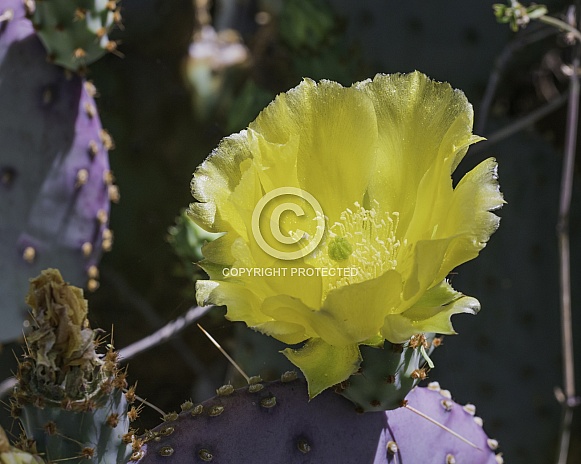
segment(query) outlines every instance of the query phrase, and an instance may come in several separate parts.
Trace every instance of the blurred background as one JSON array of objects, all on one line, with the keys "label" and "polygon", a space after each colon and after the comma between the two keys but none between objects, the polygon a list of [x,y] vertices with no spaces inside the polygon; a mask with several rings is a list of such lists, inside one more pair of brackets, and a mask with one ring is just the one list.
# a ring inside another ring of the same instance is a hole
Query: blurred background
[{"label": "blurred background", "polygon": [[[474,403],[489,435],[499,440],[506,463],[545,464],[555,459],[561,409],[553,390],[562,384],[558,270],[556,227],[566,111],[565,99],[558,100],[568,88],[567,66],[572,52],[566,36],[536,23],[517,33],[495,21],[491,1],[476,1],[304,0],[121,0],[123,26],[110,36],[119,42],[118,50],[91,65],[87,76],[98,89],[97,103],[103,124],[116,142],[109,158],[122,199],[112,209],[113,250],[100,261],[100,289],[88,295],[93,326],[114,331],[114,343],[119,349],[148,335],[195,305],[193,280],[202,274],[191,263],[197,254],[184,244],[185,225],[169,230],[192,199],[188,187],[194,170],[226,134],[242,130],[275,95],[297,85],[303,77],[332,79],[346,85],[383,73],[418,71],[463,90],[475,108],[475,132],[490,139],[472,147],[455,175],[459,176],[490,155],[498,159],[501,188],[508,203],[500,212],[501,225],[479,258],[461,267],[451,280],[456,289],[479,299],[483,310],[475,317],[459,315],[453,320],[459,336],[449,336],[433,356],[436,367],[429,376],[451,391],[458,403]],[[228,381],[241,386],[242,381],[194,324],[176,338],[140,355],[129,362],[129,382],[139,381],[138,393],[166,411],[176,410],[185,399],[200,400],[213,395],[215,388]],[[275,343],[223,319],[224,310],[216,307],[199,322],[238,360],[247,373],[275,379],[286,367]],[[579,308],[581,273],[581,214],[579,172],[576,168],[571,221],[573,308]],[[0,356],[2,379],[9,376],[21,348],[14,344],[4,346]],[[577,410],[569,463],[581,462],[581,418]],[[553,102],[547,114],[517,131],[514,123]],[[158,424],[159,413],[146,409],[136,424],[143,430]],[[545,2],[553,15],[565,15],[569,1]],[[574,333],[581,336],[581,313],[574,312]],[[576,339],[576,359],[581,360],[581,337]],[[577,384],[581,386],[581,364],[577,362]],[[1,411],[2,422],[10,424],[7,412]]]}]

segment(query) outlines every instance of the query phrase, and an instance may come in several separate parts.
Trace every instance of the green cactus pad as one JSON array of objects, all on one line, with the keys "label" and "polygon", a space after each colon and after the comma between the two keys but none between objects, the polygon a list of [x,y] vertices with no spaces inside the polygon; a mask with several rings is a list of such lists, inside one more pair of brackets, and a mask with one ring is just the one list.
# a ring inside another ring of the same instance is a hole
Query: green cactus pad
[{"label": "green cactus pad", "polygon": [[[360,347],[363,360],[359,371],[344,382],[335,386],[335,391],[354,403],[359,412],[389,410],[398,408],[409,392],[419,381],[427,377],[428,366],[427,357],[439,343],[439,339],[433,334],[419,334],[404,344],[392,344],[386,341],[382,349],[365,345]],[[422,345],[425,354],[422,354]]]},{"label": "green cactus pad", "polygon": [[87,65],[95,61],[108,52],[116,51],[116,42],[110,40],[108,34],[114,25],[120,21],[120,13],[115,0],[36,0],[36,6],[29,8],[29,15],[37,32],[48,52],[49,60],[73,71],[83,70]]}]

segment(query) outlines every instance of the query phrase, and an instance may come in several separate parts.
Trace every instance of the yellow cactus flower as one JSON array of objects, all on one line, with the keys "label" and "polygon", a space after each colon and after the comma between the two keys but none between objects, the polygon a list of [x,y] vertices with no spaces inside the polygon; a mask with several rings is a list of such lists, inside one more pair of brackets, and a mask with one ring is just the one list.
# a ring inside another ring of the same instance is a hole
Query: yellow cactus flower
[{"label": "yellow cactus flower", "polygon": [[476,257],[500,223],[493,211],[504,203],[496,178],[497,164],[492,158],[480,163],[454,187],[451,175],[472,144],[483,139],[472,134],[473,110],[463,93],[418,73],[383,75],[346,87],[334,82],[305,80],[295,88],[279,96],[243,131],[225,138],[194,174],[191,190],[196,201],[189,207],[193,218],[204,230],[226,233],[204,247],[202,265],[211,279],[196,283],[199,304],[227,305],[227,319],[244,322],[250,327],[292,346],[283,352],[306,376],[311,397],[355,373],[361,361],[360,345],[382,346],[384,340],[399,344],[421,332],[455,333],[449,318],[456,313],[477,313],[479,302],[452,289],[445,277],[457,266]]}]

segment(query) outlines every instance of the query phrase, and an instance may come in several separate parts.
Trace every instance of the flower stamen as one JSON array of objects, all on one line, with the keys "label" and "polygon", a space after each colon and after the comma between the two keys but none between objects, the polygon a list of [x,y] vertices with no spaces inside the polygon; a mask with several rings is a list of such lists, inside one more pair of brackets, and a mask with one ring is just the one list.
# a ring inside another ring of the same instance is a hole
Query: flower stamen
[{"label": "flower stamen", "polygon": [[342,286],[369,280],[378,277],[397,266],[397,256],[401,245],[400,240],[395,236],[399,222],[399,212],[383,212],[378,201],[374,200],[370,209],[366,209],[360,203],[355,202],[353,207],[345,209],[340,215],[339,220],[327,229],[327,253],[320,253],[312,258],[317,261],[317,265],[328,267],[347,267],[354,268],[357,272],[339,277],[324,277],[323,287],[325,295],[331,290]]}]

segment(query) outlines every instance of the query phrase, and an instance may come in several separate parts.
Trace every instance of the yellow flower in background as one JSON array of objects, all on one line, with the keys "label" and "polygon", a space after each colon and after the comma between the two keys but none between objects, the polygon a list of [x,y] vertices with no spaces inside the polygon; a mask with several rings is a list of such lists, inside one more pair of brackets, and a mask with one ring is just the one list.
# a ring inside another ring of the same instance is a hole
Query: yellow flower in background
[{"label": "yellow flower in background", "polygon": [[452,289],[445,277],[457,266],[476,257],[500,222],[492,212],[504,203],[496,179],[496,161],[490,158],[471,170],[454,188],[451,175],[471,144],[483,139],[472,134],[473,110],[463,93],[416,72],[410,74],[380,75],[347,88],[330,81],[315,82],[307,78],[295,88],[277,97],[245,131],[226,137],[194,174],[192,192],[197,201],[189,207],[194,220],[209,232],[226,232],[223,236],[205,246],[202,265],[211,279],[196,283],[199,304],[227,305],[227,319],[244,322],[250,327],[292,346],[283,352],[306,376],[311,397],[354,374],[361,362],[360,345],[382,346],[384,340],[401,344],[415,334],[425,332],[454,333],[449,317],[457,313],[476,313],[479,302]]}]

